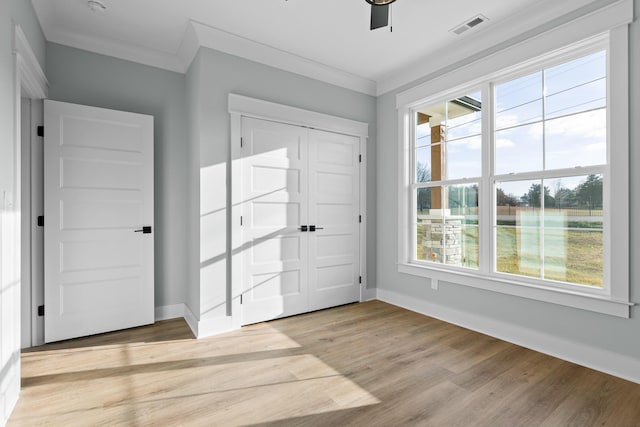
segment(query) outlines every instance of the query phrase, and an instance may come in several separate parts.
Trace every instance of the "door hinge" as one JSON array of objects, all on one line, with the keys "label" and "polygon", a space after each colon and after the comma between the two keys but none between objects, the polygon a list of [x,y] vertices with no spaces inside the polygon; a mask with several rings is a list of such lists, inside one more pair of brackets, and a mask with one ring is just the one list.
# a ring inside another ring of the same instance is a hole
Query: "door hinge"
[{"label": "door hinge", "polygon": [[44,137],[44,126],[40,125],[41,126],[37,126],[36,132],[38,137]]},{"label": "door hinge", "polygon": [[362,156],[363,155],[359,154],[359,163],[363,162],[362,161]]},{"label": "door hinge", "polygon": [[362,215],[359,215],[359,223],[362,223]]},{"label": "door hinge", "polygon": [[243,139],[241,136],[240,142],[240,146],[242,149],[243,145]]},{"label": "door hinge", "polygon": [[243,302],[243,294],[240,294],[240,303],[242,306]]},{"label": "door hinge", "polygon": [[37,308],[37,315],[41,317],[44,316],[45,312],[45,306],[43,305],[39,305]]},{"label": "door hinge", "polygon": [[42,215],[37,217],[37,226],[44,227],[44,215],[43,217]]},{"label": "door hinge", "polygon": [[240,216],[240,226],[243,226],[243,216]]},{"label": "door hinge", "polygon": [[359,284],[363,283],[362,282],[362,276],[359,276]]}]

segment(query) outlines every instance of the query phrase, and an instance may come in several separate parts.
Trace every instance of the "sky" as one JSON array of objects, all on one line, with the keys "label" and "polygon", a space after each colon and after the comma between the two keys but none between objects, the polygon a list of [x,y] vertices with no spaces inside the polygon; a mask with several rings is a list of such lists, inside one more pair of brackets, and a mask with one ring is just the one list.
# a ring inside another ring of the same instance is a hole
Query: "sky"
[{"label": "sky", "polygon": [[[495,86],[495,171],[497,175],[533,171],[606,164],[606,53],[602,51],[578,59],[506,82],[498,82]],[[482,112],[476,112],[462,116],[443,119],[447,132],[447,179],[472,178],[481,176],[481,151],[482,147],[481,126]],[[416,161],[430,166],[430,129],[428,123],[417,127]],[[521,181],[501,184],[506,193],[520,196],[528,190],[533,181]],[[575,188],[586,176],[563,178],[561,184],[568,188]],[[544,184],[551,189],[558,184],[556,179]],[[479,100],[482,95],[478,92],[466,95]]]}]

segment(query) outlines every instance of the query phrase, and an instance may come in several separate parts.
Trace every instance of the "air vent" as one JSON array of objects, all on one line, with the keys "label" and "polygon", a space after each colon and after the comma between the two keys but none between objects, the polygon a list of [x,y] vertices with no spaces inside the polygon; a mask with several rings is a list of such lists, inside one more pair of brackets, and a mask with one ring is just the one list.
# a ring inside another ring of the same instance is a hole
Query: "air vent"
[{"label": "air vent", "polygon": [[477,15],[466,22],[450,30],[452,32],[459,35],[483,23],[489,19],[482,15]]}]

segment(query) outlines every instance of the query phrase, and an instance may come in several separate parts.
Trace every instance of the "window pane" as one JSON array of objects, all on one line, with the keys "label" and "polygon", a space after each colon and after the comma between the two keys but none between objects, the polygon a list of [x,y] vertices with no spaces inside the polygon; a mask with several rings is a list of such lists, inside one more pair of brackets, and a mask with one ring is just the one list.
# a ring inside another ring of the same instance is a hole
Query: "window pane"
[{"label": "window pane", "polygon": [[602,79],[606,77],[606,51],[602,51],[544,70],[545,91],[547,97],[551,97],[562,92]]},{"label": "window pane", "polygon": [[498,272],[502,272],[537,277],[541,276],[540,241],[540,231],[542,213],[540,208],[541,204],[541,180],[527,180],[525,181],[496,182],[496,268]]},{"label": "window pane", "polygon": [[480,93],[469,95],[447,102],[447,117],[445,121],[446,131],[446,141],[452,141],[458,139],[481,134],[481,118],[482,120],[481,110]]},{"label": "window pane", "polygon": [[533,122],[542,119],[542,96],[543,92],[542,81],[542,73],[538,72],[504,83],[495,86],[495,100],[496,104],[495,125],[497,130]]},{"label": "window pane", "polygon": [[601,288],[603,284],[603,230],[575,229],[552,229],[545,229],[544,246],[544,279],[587,285]]},{"label": "window pane", "polygon": [[[417,133],[416,150],[426,150],[423,152],[416,152],[416,172],[417,182],[443,181],[468,177],[477,177],[481,175],[482,149],[482,105],[479,91],[444,102],[423,108],[416,112]],[[428,179],[420,179],[419,176],[426,177],[425,170],[429,170]]]},{"label": "window pane", "polygon": [[433,238],[433,229],[432,225],[435,223],[442,224],[442,209],[437,209],[433,208],[441,197],[442,191],[442,187],[431,187],[429,188],[419,188],[416,192],[416,214],[417,224],[416,229],[417,233],[416,240],[417,245],[416,252],[416,259],[438,262],[441,262],[436,253],[431,249],[437,249],[439,254],[441,247],[441,243],[439,238],[437,242],[432,242]]},{"label": "window pane", "polygon": [[540,230],[538,227],[526,228],[503,226],[498,226],[496,229],[496,252],[497,256],[496,269],[499,272],[523,275],[533,277],[541,277],[540,240]]},{"label": "window pane", "polygon": [[606,78],[601,79],[560,92],[546,97],[545,114],[545,118],[549,119],[560,116],[582,112],[606,107]]},{"label": "window pane", "polygon": [[521,126],[496,132],[495,139],[495,173],[499,175],[502,174],[542,170],[543,166],[543,126],[541,122],[529,125]]},{"label": "window pane", "polygon": [[428,146],[426,147],[416,149],[416,165],[415,178],[416,182],[421,183],[427,182],[431,181],[431,154],[432,148]]},{"label": "window pane", "polygon": [[496,121],[495,126],[497,130],[500,130],[526,124],[537,122],[542,120],[542,99],[538,99],[502,112],[496,114],[495,119]]},{"label": "window pane", "polygon": [[587,166],[603,164],[607,164],[606,151],[607,136],[606,109],[601,109],[545,121],[546,169],[572,168],[578,166]]},{"label": "window pane", "polygon": [[421,216],[425,215],[429,215],[431,207],[431,188],[419,188],[416,192],[416,202],[417,214],[418,222],[420,222]]},{"label": "window pane", "polygon": [[427,121],[426,123],[418,124],[416,128],[416,147],[422,147],[427,146],[431,144],[431,129]]},{"label": "window pane", "polygon": [[544,180],[545,190],[548,194],[545,199],[546,214],[550,215],[554,212],[559,212],[565,215],[565,223],[557,225],[557,218],[549,217],[544,227],[556,226],[577,228],[602,229],[603,199],[603,177],[600,173],[596,175],[568,177]]},{"label": "window pane", "polygon": [[566,177],[554,179],[501,182],[496,182],[496,219],[497,271],[571,283],[584,284],[601,287],[603,282],[603,268],[602,175]]},{"label": "window pane", "polygon": [[479,197],[478,184],[448,186],[448,205],[449,209],[445,217],[445,223],[448,227],[450,234],[447,235],[448,252],[449,256],[447,263],[477,269],[479,265],[479,241],[478,218],[478,203]]},{"label": "window pane", "polygon": [[470,137],[446,144],[446,175],[447,179],[471,178],[481,176],[481,136]]},{"label": "window pane", "polygon": [[478,230],[478,184],[454,186],[438,186],[418,189],[416,194],[417,204],[417,241],[416,256],[418,260],[430,261],[436,263],[474,268],[478,268],[479,249]]},{"label": "window pane", "polygon": [[496,205],[497,225],[520,226],[539,226],[541,221],[540,219],[541,211],[540,212],[541,201],[540,192],[541,180],[525,180],[523,181],[496,182]]}]

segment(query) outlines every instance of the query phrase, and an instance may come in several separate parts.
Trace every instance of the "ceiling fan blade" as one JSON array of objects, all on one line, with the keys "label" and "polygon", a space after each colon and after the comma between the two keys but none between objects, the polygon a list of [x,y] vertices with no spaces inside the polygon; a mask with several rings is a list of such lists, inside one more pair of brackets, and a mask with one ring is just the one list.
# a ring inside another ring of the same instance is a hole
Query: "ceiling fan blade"
[{"label": "ceiling fan blade", "polygon": [[370,30],[372,30],[383,27],[387,26],[389,23],[389,4],[385,5],[371,5],[371,21]]}]

